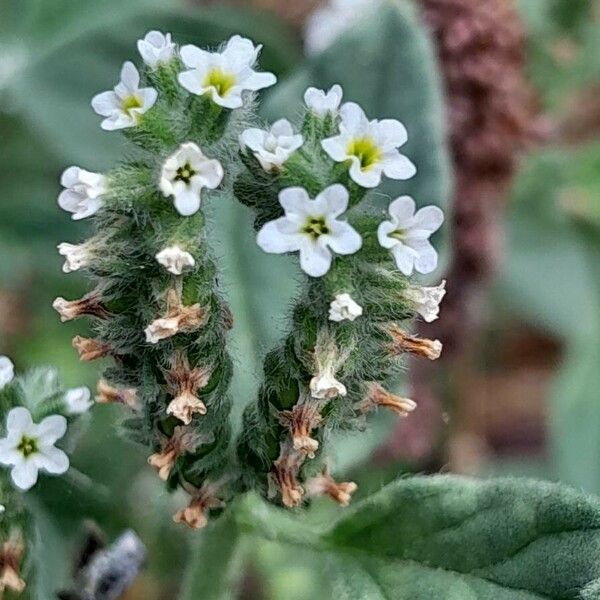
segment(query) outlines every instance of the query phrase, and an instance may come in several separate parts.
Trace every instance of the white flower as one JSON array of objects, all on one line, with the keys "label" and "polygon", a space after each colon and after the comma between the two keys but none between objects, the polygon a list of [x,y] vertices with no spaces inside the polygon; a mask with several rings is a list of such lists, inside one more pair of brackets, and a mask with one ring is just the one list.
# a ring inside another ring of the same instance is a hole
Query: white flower
[{"label": "white flower", "polygon": [[310,86],[306,91],[304,97],[305,104],[310,111],[322,119],[328,115],[333,115],[337,114],[343,95],[343,91],[340,85],[336,84],[327,92]]},{"label": "white flower", "polygon": [[382,0],[330,0],[330,2],[320,6],[308,17],[304,34],[306,54],[316,54],[326,49],[347,29],[363,17],[366,10],[378,6]]},{"label": "white flower", "polygon": [[175,246],[166,247],[155,256],[156,260],[170,272],[175,275],[181,275],[184,270],[193,268],[195,265],[195,261],[192,255],[175,245]]},{"label": "white flower", "polygon": [[378,228],[378,239],[381,246],[390,249],[401,272],[408,276],[412,274],[414,269],[423,274],[431,273],[437,267],[438,257],[437,253],[429,241],[431,234],[438,230],[445,219],[442,210],[435,206],[427,206],[415,212],[415,202],[410,196],[404,196],[396,199],[389,205],[389,213],[393,220],[381,223]]},{"label": "white flower", "polygon": [[69,414],[74,415],[82,414],[88,411],[93,404],[90,391],[86,386],[69,390],[66,392],[64,400]]},{"label": "white flower", "polygon": [[4,356],[0,356],[0,390],[10,383],[14,378],[14,366],[12,362],[8,357]]},{"label": "white flower", "polygon": [[188,142],[181,145],[177,151],[166,159],[163,165],[159,185],[165,197],[173,196],[176,209],[183,216],[190,216],[199,210],[201,202],[201,192],[203,188],[213,189],[217,188],[223,179],[224,173],[221,163],[217,160],[207,158],[195,143]]},{"label": "white flower", "polygon": [[284,209],[286,215],[264,225],[257,236],[257,243],[265,252],[278,254],[288,252],[299,251],[301,267],[305,273],[313,277],[319,277],[327,273],[331,266],[333,253],[344,255],[352,254],[358,251],[363,243],[361,237],[348,223],[336,219],[347,209],[349,194],[340,183],[327,188],[312,201],[304,188],[295,187],[284,189],[279,195],[280,204]]},{"label": "white flower", "polygon": [[335,378],[334,374],[332,369],[325,369],[324,371],[311,379],[310,384],[311,396],[318,399],[330,399],[339,396],[346,396],[347,390],[345,386]]},{"label": "white flower", "polygon": [[256,91],[270,86],[276,83],[276,78],[272,73],[258,72],[252,70],[262,46],[254,46],[251,40],[235,35],[227,43],[223,52],[208,52],[200,49],[193,45],[182,46],[180,53],[182,59],[188,70],[179,74],[178,78],[181,85],[190,92],[197,95],[208,94],[214,103],[225,108],[232,109],[243,107],[243,99],[242,95],[244,91]]},{"label": "white flower", "polygon": [[416,168],[410,160],[399,152],[398,148],[406,143],[408,137],[406,129],[399,121],[392,119],[375,120],[369,121],[361,107],[355,103],[350,102],[343,105],[340,110],[341,120],[339,128],[339,135],[323,140],[321,144],[326,153],[336,162],[350,161],[350,176],[356,183],[365,188],[373,188],[379,186],[383,174],[392,179],[405,180],[416,175]]},{"label": "white flower", "polygon": [[269,130],[254,128],[246,129],[240,136],[241,149],[250,148],[264,170],[270,172],[281,167],[297,149],[301,147],[304,141],[302,135],[294,133],[291,123],[285,119],[280,119],[273,124]]},{"label": "white flower", "polygon": [[54,446],[55,442],[66,434],[67,426],[67,419],[60,415],[53,415],[45,418],[38,424],[33,423],[29,410],[23,407],[12,408],[7,416],[6,425],[7,436],[0,440],[0,463],[8,466],[12,466],[11,477],[15,485],[22,490],[27,490],[34,486],[38,478],[38,471],[42,469],[56,475],[65,473],[69,467],[69,459],[65,453]]},{"label": "white flower", "polygon": [[72,213],[72,220],[79,220],[93,215],[100,210],[103,205],[102,195],[107,192],[106,177],[101,174],[87,171],[75,166],[71,166],[64,171],[61,177],[61,185],[65,188],[60,194],[58,198],[58,204],[64,210]]},{"label": "white flower", "polygon": [[175,335],[180,332],[179,321],[175,318],[168,318],[162,318],[154,320],[145,330],[146,340],[148,343],[155,344],[159,343],[161,340],[166,339]]},{"label": "white flower", "polygon": [[70,273],[78,270],[87,267],[89,263],[90,255],[87,244],[76,245],[68,243],[62,243],[57,246],[60,255],[65,257],[65,262],[63,266],[63,273]]},{"label": "white flower", "polygon": [[356,303],[348,293],[344,293],[337,295],[330,305],[329,316],[329,320],[339,322],[346,320],[353,321],[364,313],[361,306]]},{"label": "white flower", "polygon": [[438,286],[428,287],[410,287],[406,292],[406,297],[413,305],[416,312],[420,314],[425,321],[429,323],[435,321],[439,316],[439,306],[446,293],[446,280],[443,280]]},{"label": "white flower", "polygon": [[139,88],[140,78],[138,70],[133,63],[126,61],[122,68],[120,82],[115,86],[114,91],[109,91],[98,94],[92,100],[92,106],[97,114],[106,117],[101,124],[102,129],[110,131],[136,126],[140,116],[145,113],[155,104],[158,94],[154,88]]},{"label": "white flower", "polygon": [[172,42],[170,33],[163,34],[161,31],[151,31],[146,34],[143,40],[138,40],[137,45],[138,50],[145,63],[154,70],[158,65],[168,63],[175,55],[176,45]]}]

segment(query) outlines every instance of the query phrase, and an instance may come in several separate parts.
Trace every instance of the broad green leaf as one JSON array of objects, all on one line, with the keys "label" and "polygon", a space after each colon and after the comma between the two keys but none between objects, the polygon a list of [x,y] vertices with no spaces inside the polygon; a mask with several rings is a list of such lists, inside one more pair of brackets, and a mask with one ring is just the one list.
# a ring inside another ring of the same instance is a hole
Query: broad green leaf
[{"label": "broad green leaf", "polygon": [[459,600],[482,599],[524,600],[538,598],[592,598],[600,583],[600,500],[561,485],[518,479],[479,480],[450,476],[408,478],[395,482],[342,514],[332,525],[312,522],[305,516],[299,516],[268,506],[255,497],[247,497],[237,508],[239,526],[279,543],[306,546],[328,557],[335,555],[332,576],[342,598],[365,598],[424,599],[441,597]]},{"label": "broad green leaf", "polygon": [[264,107],[264,114],[271,119],[283,117],[293,118],[301,104],[306,87],[328,88],[337,82],[343,86],[346,100],[358,102],[370,118],[395,118],[403,122],[408,131],[410,141],[401,149],[417,165],[418,173],[413,179],[403,182],[387,182],[385,192],[392,195],[411,194],[420,203],[446,205],[449,192],[449,165],[444,140],[444,116],[436,60],[424,27],[410,4],[391,0],[386,2],[357,27],[345,33],[332,47],[308,62],[290,78],[273,89]]},{"label": "broad green leaf", "polygon": [[242,571],[239,558],[244,554],[241,550],[244,544],[241,539],[239,530],[231,515],[227,515],[217,521],[210,524],[207,530],[198,537],[183,588],[181,600],[232,600],[236,597],[235,590],[239,581]]}]

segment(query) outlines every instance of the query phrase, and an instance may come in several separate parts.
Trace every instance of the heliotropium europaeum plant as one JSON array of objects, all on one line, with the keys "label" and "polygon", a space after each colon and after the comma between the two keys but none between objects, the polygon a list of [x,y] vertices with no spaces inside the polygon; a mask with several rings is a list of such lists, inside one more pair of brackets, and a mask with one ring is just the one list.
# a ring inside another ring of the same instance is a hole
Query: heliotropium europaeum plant
[{"label": "heliotropium europaeum plant", "polygon": [[[121,402],[132,414],[123,424],[127,436],[149,447],[149,462],[171,489],[181,487],[191,495],[190,505],[174,517],[194,528],[205,526],[209,509],[218,509],[236,493],[253,488],[289,507],[299,505],[305,492],[298,481],[315,474],[305,483],[310,494],[327,493],[347,505],[355,484],[336,484],[327,471],[318,474],[311,465],[321,465],[324,440],[333,429],[361,426],[365,415],[382,405],[405,417],[416,405],[393,394],[382,386],[402,369],[400,357],[409,351],[434,360],[441,352],[441,342],[414,338],[399,322],[421,313],[427,321],[436,318],[444,287],[424,288],[409,283],[413,272],[430,273],[437,267],[437,254],[428,238],[442,225],[443,215],[438,207],[417,208],[410,197],[400,197],[390,203],[387,215],[369,208],[368,200],[384,176],[399,180],[411,178],[417,169],[399,150],[408,139],[404,126],[396,120],[369,121],[357,103],[341,104],[342,90],[338,85],[327,93],[311,88],[306,93],[307,110],[301,132],[282,119],[267,130],[259,129],[254,110],[254,93],[275,83],[275,77],[256,68],[260,47],[237,35],[213,53],[190,45],[178,48],[167,33],[151,32],[137,44],[145,64],[141,70],[127,61],[115,90],[99,94],[91,101],[106,130],[121,130],[130,143],[129,160],[104,175],[73,166],[64,171],[59,205],[77,219],[92,218],[96,234],[82,245],[60,244],[65,272],[87,269],[95,289],[79,300],[56,299],[54,306],[64,322],[86,315],[93,319],[94,338],[76,337],[73,342],[82,360],[112,357],[113,363],[99,383],[97,402]],[[258,244],[265,252],[299,252],[307,291],[294,310],[291,332],[283,347],[267,354],[260,401],[247,412],[234,461],[230,452],[229,387],[233,367],[226,348],[226,334],[236,321],[218,291],[217,268],[208,251],[203,202],[232,202],[233,191],[240,201],[257,209]]]},{"label": "heliotropium europaeum plant", "polygon": [[441,355],[441,342],[413,337],[404,322],[419,314],[428,322],[437,318],[445,282],[436,287],[419,287],[410,281],[414,273],[430,274],[437,268],[438,256],[428,238],[443,225],[443,212],[433,205],[417,210],[414,200],[406,195],[390,201],[387,213],[374,209],[371,200],[385,177],[403,181],[415,176],[416,167],[400,150],[409,137],[403,124],[394,119],[370,120],[360,106],[352,102],[342,103],[342,89],[338,84],[326,92],[309,87],[305,95],[305,114],[298,134],[288,120],[280,120],[267,129],[248,128],[241,136],[241,155],[246,167],[233,186],[238,200],[256,210],[257,243],[267,253],[298,252],[301,267],[306,276],[303,282],[304,293],[293,309],[291,331],[281,346],[268,353],[258,402],[247,409],[238,450],[242,476],[248,488],[258,487],[267,498],[279,498],[286,507],[297,507],[306,496],[327,495],[346,506],[357,486],[352,482],[337,483],[329,472],[325,444],[332,431],[364,428],[365,416],[382,407],[404,417],[417,407],[412,400],[394,395],[387,387],[403,371],[402,357],[409,352],[432,360]]},{"label": "heliotropium europaeum plant", "polygon": [[84,387],[66,390],[60,386],[56,371],[50,368],[43,368],[15,377],[13,364],[6,356],[0,356],[0,447],[0,463],[4,468],[0,470],[0,598],[4,591],[20,593],[26,589],[28,583],[35,578],[34,565],[30,558],[31,550],[38,541],[35,525],[22,496],[37,484],[40,473],[57,476],[66,474],[70,466],[68,454],[72,452],[82,417],[92,405],[90,390]]}]

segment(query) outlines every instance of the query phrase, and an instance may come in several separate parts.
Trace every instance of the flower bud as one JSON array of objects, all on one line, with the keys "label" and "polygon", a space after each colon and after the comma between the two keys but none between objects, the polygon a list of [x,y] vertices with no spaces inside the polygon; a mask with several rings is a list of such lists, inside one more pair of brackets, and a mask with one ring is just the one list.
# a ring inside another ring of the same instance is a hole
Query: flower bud
[{"label": "flower bud", "polygon": [[393,339],[393,342],[391,350],[392,354],[411,353],[434,361],[440,357],[442,349],[442,343],[438,340],[432,340],[411,335],[394,325],[388,330]]}]

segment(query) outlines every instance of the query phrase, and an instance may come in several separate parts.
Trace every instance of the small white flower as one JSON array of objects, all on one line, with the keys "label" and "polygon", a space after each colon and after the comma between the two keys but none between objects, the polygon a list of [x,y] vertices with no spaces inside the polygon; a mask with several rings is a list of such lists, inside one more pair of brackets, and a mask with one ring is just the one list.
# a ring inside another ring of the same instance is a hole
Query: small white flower
[{"label": "small white flower", "polygon": [[340,110],[341,120],[339,128],[339,135],[326,139],[321,142],[323,148],[332,159],[337,162],[349,161],[350,165],[349,174],[356,183],[365,188],[373,188],[379,186],[383,174],[392,179],[405,180],[416,175],[416,168],[410,160],[399,152],[398,148],[406,143],[408,137],[406,129],[399,121],[392,119],[375,120],[369,121],[359,104],[350,102],[343,105]]},{"label": "small white flower", "polygon": [[57,246],[60,255],[65,257],[65,262],[63,266],[63,273],[69,273],[74,272],[89,265],[90,255],[87,244],[76,245],[68,243],[62,243]]},{"label": "small white flower", "polygon": [[421,274],[429,274],[437,268],[438,254],[429,241],[429,237],[442,226],[444,218],[442,210],[435,206],[427,206],[415,212],[416,208],[414,200],[407,195],[396,199],[389,205],[389,213],[392,219],[381,223],[378,228],[378,239],[381,246],[392,251],[399,270],[406,276],[410,276],[415,268]]},{"label": "small white flower", "polygon": [[173,196],[176,209],[183,216],[191,216],[199,210],[201,202],[201,193],[203,188],[214,189],[219,186],[224,176],[223,166],[217,159],[209,159],[195,143],[188,142],[181,145],[177,151],[166,159],[163,165],[159,185],[165,197]]},{"label": "small white flower", "polygon": [[350,294],[346,293],[342,293],[337,295],[330,305],[329,316],[329,320],[339,322],[346,320],[353,321],[364,313],[361,306],[354,301]]},{"label": "small white flower", "polygon": [[175,55],[176,45],[172,42],[170,33],[163,34],[161,31],[149,31],[142,40],[138,40],[137,47],[140,54],[146,65],[154,69],[158,66],[169,62]]},{"label": "small white flower", "polygon": [[318,399],[330,399],[339,396],[346,396],[347,390],[345,386],[335,378],[333,371],[330,369],[325,369],[324,371],[311,379],[310,384],[311,396]]},{"label": "small white flower", "polygon": [[257,236],[257,243],[265,252],[279,254],[289,252],[299,251],[301,267],[305,273],[313,277],[319,277],[325,275],[331,267],[333,253],[344,255],[353,254],[361,248],[362,242],[361,236],[347,223],[336,219],[347,209],[349,197],[348,191],[339,183],[327,188],[312,201],[304,188],[295,187],[284,189],[279,195],[280,204],[284,209],[286,215],[264,225]]},{"label": "small white flower", "polygon": [[10,383],[14,378],[14,366],[12,362],[8,357],[4,356],[0,356],[0,390]]},{"label": "small white flower", "polygon": [[327,92],[310,86],[306,91],[304,96],[304,100],[307,107],[311,112],[321,118],[331,115],[337,114],[340,106],[343,95],[343,91],[340,85],[336,84]]},{"label": "small white flower", "polygon": [[175,275],[180,275],[187,269],[192,269],[195,265],[195,261],[192,255],[175,245],[175,246],[166,247],[155,256],[156,260],[170,272]]},{"label": "small white flower", "polygon": [[75,166],[71,166],[62,173],[61,180],[61,185],[65,188],[60,194],[58,198],[58,204],[64,210],[72,213],[72,220],[79,220],[93,215],[98,212],[103,205],[102,195],[107,192],[106,177],[101,174],[87,171]]},{"label": "small white flower", "polygon": [[179,320],[173,317],[155,319],[145,330],[146,340],[148,343],[155,344],[159,343],[160,341],[174,336],[180,331]]},{"label": "small white flower", "polygon": [[291,123],[285,119],[280,119],[273,124],[269,130],[254,128],[246,129],[240,136],[240,144],[243,150],[250,148],[264,170],[270,172],[283,166],[292,154],[304,143],[302,134],[295,134]]},{"label": "small white flower", "polygon": [[67,428],[67,419],[60,415],[53,415],[45,418],[38,424],[33,423],[29,410],[23,407],[18,407],[13,409],[7,414],[6,427],[7,434],[5,438],[0,439],[0,463],[8,466],[12,466],[11,477],[15,485],[22,490],[29,490],[37,482],[39,470],[44,470],[49,473],[57,475],[65,473],[69,467],[69,459],[65,453],[54,446],[55,442],[65,435]]},{"label": "small white flower", "polygon": [[429,323],[435,321],[439,316],[439,306],[446,293],[446,280],[443,280],[438,286],[428,287],[410,287],[406,292],[406,297],[413,305],[416,312],[419,313],[424,320]]},{"label": "small white flower", "polygon": [[225,108],[232,109],[243,107],[243,91],[256,91],[270,86],[276,83],[276,78],[272,73],[258,72],[252,69],[263,46],[254,46],[251,40],[235,35],[227,43],[222,52],[208,52],[200,49],[193,45],[186,45],[181,48],[180,54],[185,66],[189,69],[179,74],[178,78],[181,85],[190,92],[197,95],[208,94],[214,103]]},{"label": "small white flower", "polygon": [[139,88],[140,78],[138,70],[133,63],[126,61],[122,67],[120,82],[115,86],[114,91],[102,92],[94,97],[91,104],[97,114],[106,117],[101,124],[102,129],[110,131],[136,126],[141,115],[145,113],[155,104],[158,94],[154,88]]},{"label": "small white flower", "polygon": [[78,415],[87,412],[93,404],[90,390],[86,387],[82,387],[76,388],[67,391],[65,395],[65,402],[69,415]]}]

